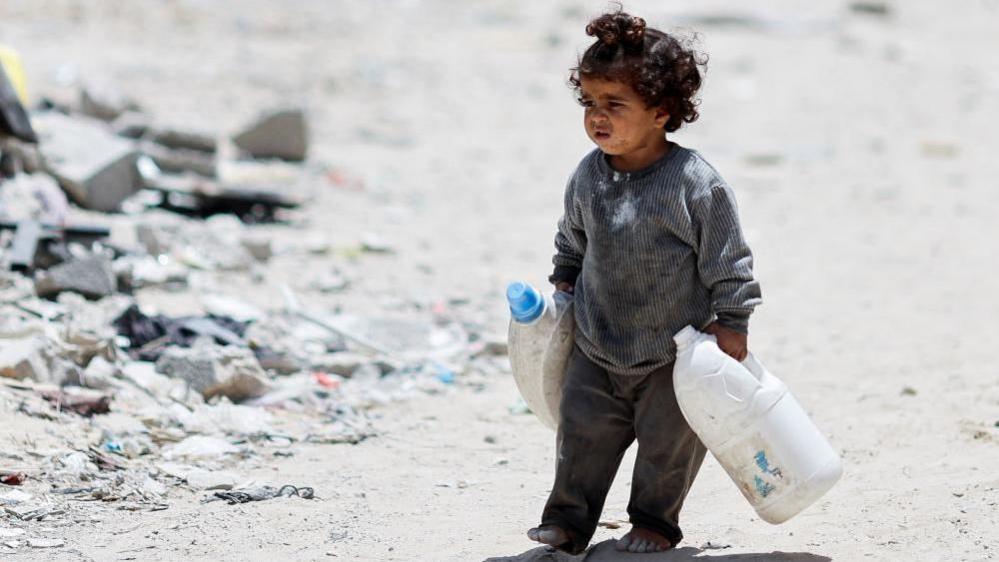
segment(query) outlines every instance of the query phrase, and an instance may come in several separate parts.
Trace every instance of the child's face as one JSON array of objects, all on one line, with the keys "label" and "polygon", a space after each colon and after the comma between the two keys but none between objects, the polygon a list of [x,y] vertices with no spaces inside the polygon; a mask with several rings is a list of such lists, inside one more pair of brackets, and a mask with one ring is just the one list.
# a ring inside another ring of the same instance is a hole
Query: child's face
[{"label": "child's face", "polygon": [[621,156],[652,147],[664,142],[665,134],[663,128],[670,117],[663,108],[648,108],[642,98],[628,85],[622,82],[594,78],[580,77],[580,102],[584,107],[584,126],[589,137],[604,153],[614,156]]}]

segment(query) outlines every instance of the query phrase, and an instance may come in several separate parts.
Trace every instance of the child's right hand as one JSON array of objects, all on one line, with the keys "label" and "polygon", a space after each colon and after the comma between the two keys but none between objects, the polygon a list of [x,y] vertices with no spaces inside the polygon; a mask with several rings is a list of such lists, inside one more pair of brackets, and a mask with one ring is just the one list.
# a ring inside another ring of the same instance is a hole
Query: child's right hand
[{"label": "child's right hand", "polygon": [[574,287],[572,283],[562,281],[564,282],[559,282],[555,284],[556,291],[565,292],[573,295]]}]

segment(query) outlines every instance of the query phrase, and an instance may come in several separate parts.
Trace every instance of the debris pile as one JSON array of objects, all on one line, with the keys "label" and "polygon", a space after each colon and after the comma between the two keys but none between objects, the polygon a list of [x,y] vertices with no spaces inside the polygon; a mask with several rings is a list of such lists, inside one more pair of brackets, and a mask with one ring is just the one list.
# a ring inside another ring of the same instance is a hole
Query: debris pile
[{"label": "debris pile", "polygon": [[[297,187],[316,173],[307,166],[308,140],[305,112],[290,108],[267,114],[230,138],[188,127],[162,124],[113,88],[86,86],[71,103],[48,101],[17,124],[38,138],[6,138],[0,147],[9,168],[0,182],[0,421],[24,427],[25,440],[0,452],[0,550],[61,545],[34,525],[44,521],[76,520],[95,507],[150,511],[168,509],[172,498],[194,494],[231,504],[280,498],[295,501],[321,496],[324,491],[288,482],[253,482],[245,472],[275,456],[293,456],[302,444],[356,444],[378,434],[370,410],[415,394],[445,392],[451,385],[479,385],[483,375],[506,370],[503,339],[486,337],[484,328],[446,313],[447,304],[361,315],[308,303],[315,295],[343,294],[353,286],[348,263],[335,263],[296,290],[269,278],[267,263],[296,252],[315,257],[315,236],[302,236],[288,211],[300,204]],[[361,252],[387,252],[384,242],[366,240]],[[0,103],[18,102],[8,89]],[[322,259],[337,262],[324,247]]]}]

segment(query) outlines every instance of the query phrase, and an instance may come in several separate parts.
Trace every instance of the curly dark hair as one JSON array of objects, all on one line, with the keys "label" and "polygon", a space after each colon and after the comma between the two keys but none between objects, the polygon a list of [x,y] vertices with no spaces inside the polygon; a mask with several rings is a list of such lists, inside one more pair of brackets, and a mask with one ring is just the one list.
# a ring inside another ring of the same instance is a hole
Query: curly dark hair
[{"label": "curly dark hair", "polygon": [[662,31],[647,27],[644,19],[627,14],[620,9],[614,12],[603,14],[586,25],[586,34],[598,38],[585,52],[571,71],[569,83],[580,95],[580,77],[605,79],[623,82],[631,86],[646,103],[648,107],[664,107],[670,115],[664,127],[667,132],[677,131],[684,123],[693,123],[699,116],[697,108],[700,101],[694,97],[702,84],[702,69],[706,68],[707,56],[697,52],[683,41]]}]

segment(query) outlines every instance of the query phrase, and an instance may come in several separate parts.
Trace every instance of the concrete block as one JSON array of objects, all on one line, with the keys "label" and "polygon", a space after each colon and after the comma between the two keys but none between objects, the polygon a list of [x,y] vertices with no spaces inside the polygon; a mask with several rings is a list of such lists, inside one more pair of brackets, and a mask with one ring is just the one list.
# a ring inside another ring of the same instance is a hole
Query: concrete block
[{"label": "concrete block", "polygon": [[300,162],[306,158],[308,147],[308,133],[304,112],[299,109],[288,109],[266,114],[232,138],[235,145],[256,158],[276,158]]},{"label": "concrete block", "polygon": [[88,298],[97,299],[112,295],[117,291],[117,281],[111,262],[102,256],[93,255],[85,258],[72,260],[53,267],[47,270],[38,272],[35,281],[35,289],[38,296],[44,298],[53,297],[64,291],[76,292]]},{"label": "concrete block", "polygon": [[28,379],[40,382],[47,382],[51,379],[47,362],[44,356],[45,339],[37,337],[28,337],[24,338],[0,338],[0,376],[21,380]]},{"label": "concrete block", "polygon": [[266,391],[265,375],[250,349],[231,346],[223,347],[212,344],[199,344],[191,348],[172,347],[167,348],[156,363],[156,370],[170,377],[185,380],[191,388],[199,392],[207,399],[220,395],[236,402],[262,396]]},{"label": "concrete block", "polygon": [[44,170],[56,179],[69,196],[81,206],[89,209],[107,212],[118,210],[120,202],[142,188],[142,179],[136,167],[136,162],[140,154],[131,143],[112,134],[104,124],[86,118],[73,118],[54,112],[35,113],[31,118],[39,135]]}]

